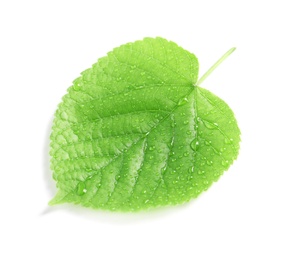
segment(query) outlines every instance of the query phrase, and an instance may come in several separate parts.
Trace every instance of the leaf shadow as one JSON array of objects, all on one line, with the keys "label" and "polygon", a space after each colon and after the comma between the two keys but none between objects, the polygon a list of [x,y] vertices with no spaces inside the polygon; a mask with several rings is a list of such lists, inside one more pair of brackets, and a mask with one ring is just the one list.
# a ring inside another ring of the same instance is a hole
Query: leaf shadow
[{"label": "leaf shadow", "polygon": [[46,188],[51,198],[53,197],[57,190],[56,187],[55,183],[52,178],[52,172],[50,169],[50,158],[49,153],[50,139],[50,135],[53,122],[53,117],[52,115],[47,125],[47,127],[45,133],[45,137],[44,144],[42,152],[43,168],[43,179],[45,183]]},{"label": "leaf shadow", "polygon": [[188,202],[180,205],[168,206],[160,208],[156,208],[143,211],[133,212],[113,212],[101,210],[96,210],[88,208],[85,208],[79,205],[63,204],[50,207],[43,211],[42,215],[46,215],[49,213],[56,213],[61,211],[72,214],[78,217],[100,223],[114,225],[125,225],[136,224],[145,222],[149,222],[166,218],[176,215],[182,215],[191,208],[197,199]]}]

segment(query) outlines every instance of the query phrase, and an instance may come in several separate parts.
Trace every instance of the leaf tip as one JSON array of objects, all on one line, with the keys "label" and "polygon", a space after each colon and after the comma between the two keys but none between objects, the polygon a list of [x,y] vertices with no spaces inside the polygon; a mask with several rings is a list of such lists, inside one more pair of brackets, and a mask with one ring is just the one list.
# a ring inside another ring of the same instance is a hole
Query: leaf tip
[{"label": "leaf tip", "polygon": [[49,206],[52,206],[63,203],[64,201],[64,199],[66,195],[63,191],[59,191],[48,203]]}]

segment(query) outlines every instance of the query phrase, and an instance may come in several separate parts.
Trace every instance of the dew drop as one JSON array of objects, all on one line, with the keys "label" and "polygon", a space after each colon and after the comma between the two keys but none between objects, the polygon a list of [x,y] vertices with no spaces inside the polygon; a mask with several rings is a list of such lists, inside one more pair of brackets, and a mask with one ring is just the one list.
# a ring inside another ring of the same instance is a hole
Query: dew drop
[{"label": "dew drop", "polygon": [[204,171],[200,170],[196,173],[199,175],[201,175],[205,173]]},{"label": "dew drop", "polygon": [[225,138],[224,142],[226,143],[224,144],[230,144],[234,141],[232,140],[234,139],[230,138],[231,139]]},{"label": "dew drop", "polygon": [[186,97],[181,99],[178,101],[178,106],[181,106],[187,103],[188,101],[188,100]]},{"label": "dew drop", "polygon": [[205,145],[209,146],[210,144],[211,146],[211,141],[205,141]]},{"label": "dew drop", "polygon": [[219,149],[221,150],[220,151],[221,153],[225,151],[226,149],[227,148],[223,147]]},{"label": "dew drop", "polygon": [[207,121],[203,121],[203,122],[206,127],[206,128],[211,129],[215,129],[219,126],[218,125],[217,123],[211,123]]},{"label": "dew drop", "polygon": [[194,171],[194,166],[193,166],[189,168],[188,171],[189,173],[193,173]]},{"label": "dew drop", "polygon": [[222,166],[226,166],[230,163],[229,162],[228,160],[224,160],[221,162]]},{"label": "dew drop", "polygon": [[75,84],[77,85],[74,85],[73,89],[76,91],[80,91],[81,89],[79,84]]},{"label": "dew drop", "polygon": [[80,182],[77,186],[77,190],[76,191],[77,195],[81,196],[84,195],[87,191],[86,187],[84,182]]},{"label": "dew drop", "polygon": [[155,146],[152,146],[148,148],[150,149],[148,150],[153,151],[155,148]]},{"label": "dew drop", "polygon": [[191,149],[194,151],[196,151],[198,146],[199,146],[199,143],[197,139],[194,139],[190,144]]},{"label": "dew drop", "polygon": [[173,123],[172,121],[171,126],[173,129],[176,125],[176,123],[174,122]]},{"label": "dew drop", "polygon": [[205,163],[210,166],[213,164],[213,161],[209,160]]}]

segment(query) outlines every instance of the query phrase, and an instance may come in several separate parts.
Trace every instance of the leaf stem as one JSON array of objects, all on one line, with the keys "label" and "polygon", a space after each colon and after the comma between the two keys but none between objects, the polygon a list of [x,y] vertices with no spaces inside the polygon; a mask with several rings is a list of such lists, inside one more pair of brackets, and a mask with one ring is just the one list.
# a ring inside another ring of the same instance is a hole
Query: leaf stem
[{"label": "leaf stem", "polygon": [[234,47],[230,49],[209,69],[208,70],[199,80],[198,80],[196,85],[200,85],[216,68],[233,52],[234,52],[236,48]]}]

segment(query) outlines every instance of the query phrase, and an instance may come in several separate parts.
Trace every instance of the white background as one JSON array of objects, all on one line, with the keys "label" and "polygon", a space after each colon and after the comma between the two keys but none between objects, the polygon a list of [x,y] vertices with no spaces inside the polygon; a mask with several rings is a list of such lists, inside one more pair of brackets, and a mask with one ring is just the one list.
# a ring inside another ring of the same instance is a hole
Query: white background
[{"label": "white background", "polygon": [[[240,1],[215,0],[187,1],[98,1],[0,1],[0,111],[1,115],[0,142],[0,199],[0,259],[217,259],[291,259],[291,221],[290,118],[290,70],[291,50],[290,27],[291,23],[289,1],[248,0]],[[56,192],[49,168],[48,148],[51,123],[57,105],[74,79],[114,47],[124,43],[141,39],[146,36],[160,36],[173,41],[196,55],[200,59],[201,75],[230,47],[236,46],[237,50],[202,84],[227,102],[235,113],[242,132],[241,155],[227,173],[205,193],[196,200],[181,206],[147,213],[129,214],[117,214],[80,208],[72,205],[61,205],[50,208],[46,205]]]}]

